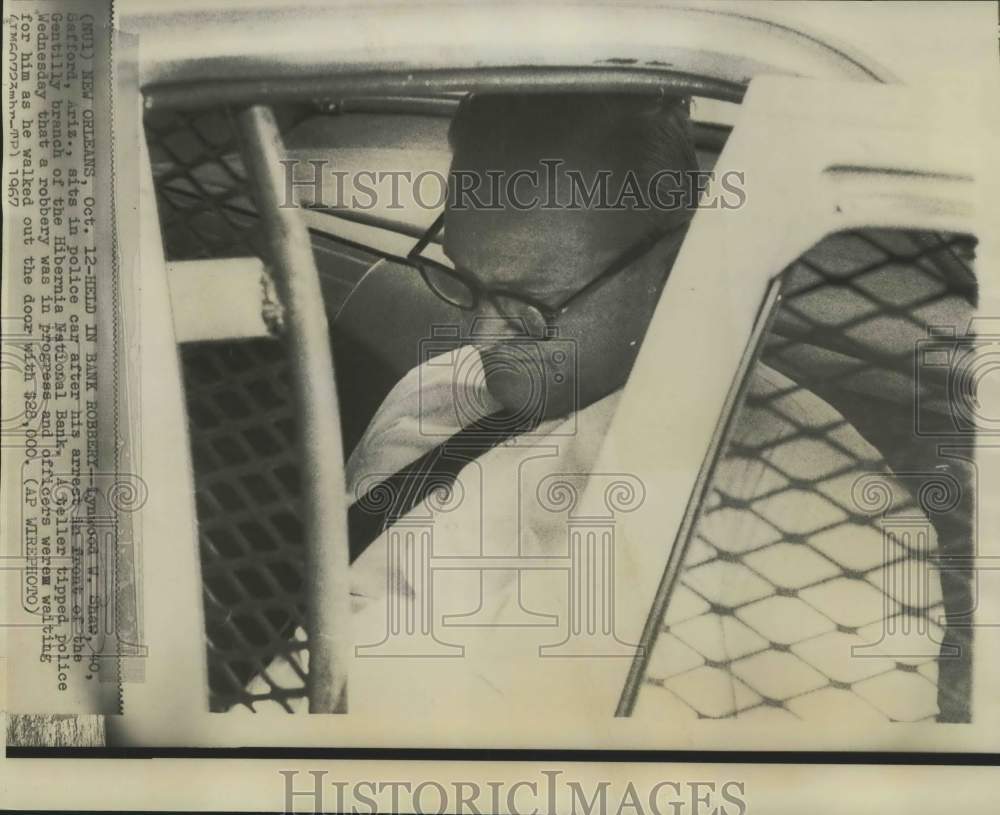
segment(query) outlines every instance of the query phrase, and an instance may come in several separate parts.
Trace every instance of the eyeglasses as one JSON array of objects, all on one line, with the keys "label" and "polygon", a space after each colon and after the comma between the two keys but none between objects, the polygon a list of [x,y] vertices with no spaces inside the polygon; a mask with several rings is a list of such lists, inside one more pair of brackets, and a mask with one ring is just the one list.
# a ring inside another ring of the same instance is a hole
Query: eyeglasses
[{"label": "eyeglasses", "polygon": [[689,218],[670,228],[645,237],[620,255],[602,272],[559,304],[551,306],[530,297],[499,287],[487,286],[468,271],[450,267],[421,254],[443,228],[444,216],[443,212],[407,255],[406,262],[417,269],[430,289],[445,302],[465,310],[476,310],[484,300],[491,303],[503,317],[522,319],[528,335],[536,337],[552,336],[555,318],[567,311],[572,304],[622,272],[649,252],[669,235],[681,233],[690,222]]}]

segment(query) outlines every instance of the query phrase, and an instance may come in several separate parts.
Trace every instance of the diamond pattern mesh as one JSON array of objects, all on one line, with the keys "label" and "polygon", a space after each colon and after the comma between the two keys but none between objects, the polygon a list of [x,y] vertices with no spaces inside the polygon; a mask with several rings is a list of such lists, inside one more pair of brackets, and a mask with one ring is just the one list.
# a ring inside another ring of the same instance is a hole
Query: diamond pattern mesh
[{"label": "diamond pattern mesh", "polygon": [[[289,698],[304,695],[303,644],[289,637],[292,631],[304,623],[303,569],[304,561],[300,474],[295,454],[296,424],[290,394],[290,369],[280,343],[261,339],[253,342],[196,345],[182,348],[193,457],[206,608],[210,685],[215,709],[225,708],[237,701],[250,704],[265,698],[284,703]],[[281,687],[267,674],[267,665],[278,655],[284,656],[303,682],[295,687]],[[269,691],[251,695],[244,689],[255,675],[264,679]]]},{"label": "diamond pattern mesh", "polygon": [[[929,442],[912,434],[914,412],[927,406],[928,422],[948,422],[941,381],[929,372],[915,404],[914,344],[933,325],[966,314],[974,297],[971,240],[961,237],[863,229],[830,237],[786,270],[785,297],[669,603],[638,700],[637,715],[811,719],[848,714],[883,720],[968,720],[970,640],[955,620],[970,607],[970,576],[957,570],[936,571],[926,590],[911,591],[915,566],[973,553],[969,489],[955,510],[933,516],[930,537],[885,536],[886,525],[919,509],[920,478],[891,481],[892,512],[867,512],[850,497],[858,478],[883,471],[925,474],[947,466],[967,488],[970,468],[937,459]],[[186,345],[181,352],[190,422],[206,609],[211,709],[277,704],[290,711],[289,699],[304,696],[307,643],[303,641],[301,477],[294,455],[296,432],[286,351],[278,340]],[[167,258],[176,260],[264,255],[228,110],[195,114],[150,112],[145,121]],[[887,618],[912,639],[899,653],[899,636],[852,659],[850,648],[876,642]],[[268,675],[268,665],[279,656],[288,661],[299,681],[283,687]],[[285,130],[313,111],[294,106],[275,112]],[[350,285],[323,287],[334,311]]]},{"label": "diamond pattern mesh", "polygon": [[[751,383],[663,618],[634,714],[714,718],[866,720],[968,720],[970,642],[967,629],[948,624],[970,610],[969,575],[946,567],[949,559],[973,553],[969,464],[938,456],[936,439],[914,434],[915,414],[941,429],[947,425],[946,372],[914,369],[916,344],[938,323],[965,329],[975,297],[970,265],[974,242],[964,237],[867,230],[831,236],[785,271],[785,295]],[[928,503],[926,491],[944,468],[959,488],[945,507]],[[885,487],[889,497],[873,505],[866,490]]]},{"label": "diamond pattern mesh", "polygon": [[[305,696],[306,643],[294,634],[304,623],[303,567],[304,563],[300,470],[295,454],[297,433],[289,359],[283,341],[257,340],[184,345],[181,350],[194,470],[206,617],[211,710],[222,711],[239,704],[251,709],[278,704],[290,713],[289,699]],[[266,255],[241,160],[232,111],[222,110],[195,114],[150,112],[145,120],[166,256],[169,261]],[[318,255],[328,306],[335,312],[349,287],[331,273],[329,256]],[[280,127],[285,131],[315,111],[296,107],[275,110]],[[300,682],[275,681],[267,667],[279,655],[287,661]],[[361,271],[373,261],[366,253],[352,253]],[[317,235],[314,247],[319,254],[326,246]]]}]

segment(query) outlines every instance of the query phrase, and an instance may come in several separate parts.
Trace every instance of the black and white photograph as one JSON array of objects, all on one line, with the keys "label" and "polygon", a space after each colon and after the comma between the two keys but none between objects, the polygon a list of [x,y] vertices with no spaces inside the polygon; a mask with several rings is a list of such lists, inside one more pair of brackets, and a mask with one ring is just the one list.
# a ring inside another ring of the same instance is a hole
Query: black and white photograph
[{"label": "black and white photograph", "polygon": [[[997,7],[995,3],[701,2],[207,2],[20,0],[4,10],[3,550],[7,769],[88,756],[202,759],[309,749],[313,758],[390,759],[397,748],[455,761],[493,749],[530,762],[529,751],[683,751],[853,753],[995,755],[998,718],[1000,399],[1000,310],[996,274]],[[267,779],[268,811],[592,811],[661,812],[762,812],[737,769],[658,794],[648,766],[628,797],[535,772],[497,786],[397,799],[332,785],[289,758]],[[936,794],[906,796],[892,812],[925,812]],[[779,789],[780,767],[757,767]]]}]

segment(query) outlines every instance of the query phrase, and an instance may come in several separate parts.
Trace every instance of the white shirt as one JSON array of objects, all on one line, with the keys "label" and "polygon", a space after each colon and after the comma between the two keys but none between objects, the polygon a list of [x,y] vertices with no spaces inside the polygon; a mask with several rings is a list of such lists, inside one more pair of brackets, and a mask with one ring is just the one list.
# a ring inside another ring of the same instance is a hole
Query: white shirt
[{"label": "white shirt", "polygon": [[[666,616],[667,626],[654,648],[635,716],[675,723],[701,715],[779,719],[836,717],[864,721],[923,718],[937,713],[934,649],[910,659],[921,673],[895,671],[896,657],[877,654],[882,630],[895,605],[886,603],[873,572],[844,582],[840,573],[847,562],[870,569],[881,562],[883,541],[877,526],[840,525],[803,543],[782,541],[781,530],[809,529],[820,513],[850,506],[852,486],[859,476],[885,469],[880,456],[830,406],[807,391],[799,390],[778,402],[779,410],[743,410],[734,432],[733,443],[767,448],[753,457],[725,456],[717,467],[711,495]],[[547,420],[533,432],[495,447],[461,469],[449,503],[431,495],[369,546],[351,567],[355,641],[363,649],[351,669],[351,713],[368,708],[430,711],[443,703],[452,717],[459,706],[482,715],[548,715],[555,707],[567,714],[612,715],[629,659],[540,659],[539,648],[565,639],[568,622],[567,571],[531,569],[528,558],[567,557],[568,518],[540,497],[557,479],[586,485],[620,396],[617,392],[567,417]],[[415,367],[389,392],[345,467],[349,503],[470,424],[501,409],[485,387],[477,350],[466,346],[449,357]],[[750,385],[751,397],[794,388],[785,377],[760,364]],[[779,488],[791,470],[821,483],[813,493],[794,496]],[[646,564],[641,554],[620,568],[662,568],[663,552],[650,547]],[[721,497],[752,498],[774,492],[750,510],[728,511]],[[835,446],[794,435],[802,428],[833,428]],[[853,457],[856,469],[826,483],[816,476]],[[474,569],[483,558],[510,558],[511,569]],[[268,671],[275,682],[287,671],[289,686],[300,682],[279,659]],[[793,589],[813,581],[797,595],[781,597],[774,587]],[[718,615],[710,604],[738,607],[734,614]],[[416,566],[422,553],[431,556],[431,572]],[[464,558],[465,570],[447,569],[450,558]],[[927,606],[941,601],[936,577]],[[851,647],[871,645],[862,659]],[[422,639],[418,636],[422,622],[433,634]],[[765,699],[785,701],[783,707],[761,703]],[[395,648],[411,656],[384,656]]]}]

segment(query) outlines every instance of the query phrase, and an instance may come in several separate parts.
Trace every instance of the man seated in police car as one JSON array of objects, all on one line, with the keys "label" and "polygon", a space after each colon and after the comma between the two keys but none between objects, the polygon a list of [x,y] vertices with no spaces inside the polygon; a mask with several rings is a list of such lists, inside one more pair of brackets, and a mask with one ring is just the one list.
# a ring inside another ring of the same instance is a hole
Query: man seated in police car
[{"label": "man seated in police car", "polygon": [[[395,698],[410,711],[463,704],[485,716],[489,710],[612,714],[627,670],[628,659],[542,659],[538,649],[567,637],[567,571],[525,569],[523,558],[567,555],[567,515],[556,511],[540,492],[555,479],[574,481],[580,491],[594,475],[598,452],[695,208],[697,162],[684,99],[569,94],[470,96],[463,101],[451,125],[452,179],[518,179],[516,184],[482,184],[477,198],[451,193],[446,212],[416,249],[440,234],[448,263],[429,261],[414,251],[413,271],[436,296],[452,306],[464,344],[453,353],[428,359],[404,376],[381,405],[347,463],[348,492],[357,516],[382,513],[377,524],[352,528],[354,623],[359,656],[352,668],[352,712],[377,699],[382,710]],[[757,446],[788,433],[789,423],[818,428],[840,418],[828,404],[801,390],[781,418],[761,412],[738,422],[734,442]],[[791,451],[774,448],[756,459],[730,455],[718,465],[714,490],[750,494]],[[733,679],[705,683],[695,704],[665,694],[639,707],[667,719],[727,708],[725,699],[741,695]],[[449,490],[419,489],[436,478],[436,450],[471,427],[486,433],[486,444],[464,448]],[[757,534],[751,513],[741,513],[710,530],[715,539],[748,540]],[[752,396],[789,388],[790,381],[763,365],[757,365],[750,386]],[[662,568],[662,550],[615,564],[619,589],[631,569]],[[716,642],[705,647],[737,657],[743,646],[720,617]],[[863,461],[881,457],[849,425],[842,437]],[[476,570],[475,557],[512,557],[511,570]],[[913,710],[934,713],[934,685],[928,684]],[[873,624],[884,617],[881,593],[867,596]],[[386,516],[377,486],[387,486],[397,512]],[[741,586],[719,585],[706,593],[740,598]],[[466,568],[452,571],[438,568],[449,557],[462,558]],[[832,659],[851,661],[851,650],[838,640]],[[848,700],[840,715],[871,715]],[[408,542],[389,545],[393,532],[411,536]],[[602,179],[597,198],[580,197]],[[433,540],[418,537],[429,526]]]}]

